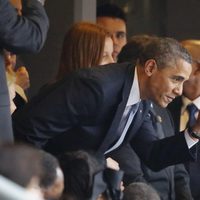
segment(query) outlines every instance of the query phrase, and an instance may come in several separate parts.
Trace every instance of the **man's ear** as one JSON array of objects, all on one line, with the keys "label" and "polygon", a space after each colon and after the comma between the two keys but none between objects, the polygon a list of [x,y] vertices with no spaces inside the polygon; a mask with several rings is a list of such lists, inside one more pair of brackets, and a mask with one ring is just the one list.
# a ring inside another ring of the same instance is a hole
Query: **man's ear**
[{"label": "man's ear", "polygon": [[146,61],[144,65],[144,70],[147,76],[152,76],[152,75],[156,70],[157,72],[157,67],[158,69],[156,61],[154,59],[150,59]]}]

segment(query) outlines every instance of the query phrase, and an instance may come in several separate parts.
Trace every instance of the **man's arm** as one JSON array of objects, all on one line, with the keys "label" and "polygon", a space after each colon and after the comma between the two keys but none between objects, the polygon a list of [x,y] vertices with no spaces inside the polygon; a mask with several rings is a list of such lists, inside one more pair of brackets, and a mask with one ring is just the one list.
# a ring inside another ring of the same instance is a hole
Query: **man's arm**
[{"label": "man's arm", "polygon": [[187,145],[184,134],[178,134],[174,136],[158,140],[155,136],[151,121],[149,117],[147,116],[142,125],[139,131],[136,136],[132,138],[131,145],[132,147],[147,166],[153,170],[157,171],[168,166],[180,163],[187,161],[192,160],[194,161],[196,157],[195,147],[190,150]]},{"label": "man's arm", "polygon": [[23,3],[22,16],[17,15],[15,10],[8,0],[0,0],[0,42],[2,47],[14,53],[38,52],[42,47],[46,38],[47,33],[49,25],[48,18],[42,5],[38,0],[24,0]]}]

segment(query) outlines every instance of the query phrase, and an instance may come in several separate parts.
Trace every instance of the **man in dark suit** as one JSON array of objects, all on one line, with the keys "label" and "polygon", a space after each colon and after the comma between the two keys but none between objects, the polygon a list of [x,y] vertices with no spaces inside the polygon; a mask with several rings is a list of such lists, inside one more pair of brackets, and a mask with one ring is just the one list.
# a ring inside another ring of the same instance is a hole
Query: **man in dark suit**
[{"label": "man in dark suit", "polygon": [[[190,77],[189,80],[184,83],[183,91],[183,95],[182,96],[175,99],[168,107],[172,114],[175,123],[176,133],[178,133],[184,129],[190,126],[191,123],[193,123],[191,119],[194,117],[194,121],[197,116],[199,112],[200,106],[200,51],[200,40],[185,40],[187,41],[182,41],[182,45],[189,51],[192,57],[193,62],[192,65],[192,72]],[[199,184],[200,180],[200,157],[199,152],[200,154],[200,147],[198,143],[197,148],[197,162],[194,163],[190,162],[185,163],[185,165],[188,171],[190,176],[190,180],[191,190],[193,197],[195,200],[199,200],[200,198],[200,188]],[[193,107],[194,109],[194,115],[192,116],[190,110],[188,109]],[[190,105],[195,105],[191,107]]]},{"label": "man in dark suit", "polygon": [[[184,48],[175,40],[168,38],[154,38],[147,46],[139,58],[136,67],[129,63],[104,65],[95,69],[84,69],[70,74],[64,79],[46,88],[34,98],[22,109],[14,114],[13,119],[14,130],[16,139],[28,142],[54,153],[58,153],[62,151],[78,149],[91,149],[99,153],[107,154],[120,146],[130,142],[131,145],[147,165],[156,170],[172,164],[185,161],[192,158],[191,152],[187,150],[199,140],[193,139],[188,132],[160,140],[156,140],[151,134],[153,130],[152,124],[148,114],[150,106],[147,98],[164,107],[178,95],[182,94],[182,85],[184,81],[188,79],[191,72],[191,60],[190,56]],[[198,122],[194,129],[196,132],[200,132],[200,126]],[[192,142],[191,146],[186,144]]]},{"label": "man in dark suit", "polygon": [[41,3],[45,1],[41,0],[24,0],[23,5],[22,16],[18,15],[15,9],[9,2],[9,0],[0,0],[0,62],[0,141],[13,141],[13,137],[11,121],[9,99],[7,86],[5,72],[5,65],[3,55],[3,49],[5,49],[16,54],[23,53],[34,52],[38,52],[42,47],[44,43],[46,36],[48,28],[48,19],[46,15],[45,11]]},{"label": "man in dark suit", "polygon": [[[129,145],[126,145],[112,152],[111,152],[109,156],[116,160],[119,164],[121,169],[125,171],[124,180],[124,184],[128,185],[133,182],[146,182],[152,185],[156,189],[160,196],[161,200],[191,200],[192,198],[189,183],[189,177],[187,172],[183,164],[179,164],[167,167],[162,170],[155,172],[150,169],[142,162],[138,156]],[[154,129],[154,133],[151,133],[155,138],[160,139],[167,137],[173,136],[175,133],[173,121],[169,114],[168,110],[157,105],[152,103],[149,112],[150,117]],[[153,37],[146,35],[137,35],[130,38],[127,44],[120,53],[118,58],[118,62],[132,61],[136,61],[138,57],[142,50],[145,46]]]}]

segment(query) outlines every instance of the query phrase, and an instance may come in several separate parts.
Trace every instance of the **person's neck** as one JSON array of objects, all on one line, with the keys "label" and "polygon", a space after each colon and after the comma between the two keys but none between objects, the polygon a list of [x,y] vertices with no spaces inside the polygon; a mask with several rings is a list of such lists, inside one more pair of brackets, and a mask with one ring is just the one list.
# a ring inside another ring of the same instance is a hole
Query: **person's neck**
[{"label": "person's neck", "polygon": [[138,81],[139,86],[140,96],[141,100],[143,100],[147,99],[146,82],[145,76],[143,75],[143,71],[142,71],[143,69],[139,66],[137,66]]}]

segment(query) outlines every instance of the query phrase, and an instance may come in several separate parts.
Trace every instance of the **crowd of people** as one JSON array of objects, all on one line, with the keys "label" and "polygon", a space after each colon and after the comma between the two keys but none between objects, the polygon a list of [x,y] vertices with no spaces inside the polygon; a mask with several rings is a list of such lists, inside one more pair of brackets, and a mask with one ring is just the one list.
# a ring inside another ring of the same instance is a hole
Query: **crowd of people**
[{"label": "crowd of people", "polygon": [[0,188],[6,185],[7,189],[0,189],[0,199],[5,200],[31,199],[38,200],[182,200],[199,200],[200,195],[198,182],[200,178],[199,172],[200,168],[198,159],[200,132],[200,118],[198,114],[200,107],[199,92],[200,72],[200,41],[189,39],[180,42],[172,38],[147,35],[137,35],[127,38],[126,16],[122,9],[115,5],[107,3],[97,7],[97,18],[96,23],[86,22],[78,22],[72,25],[66,33],[63,41],[58,70],[53,79],[41,87],[37,95],[28,100],[25,90],[30,87],[29,75],[25,66],[16,66],[16,60],[21,53],[38,53],[44,45],[48,30],[49,22],[44,7],[45,0],[0,0],[0,100]]}]

